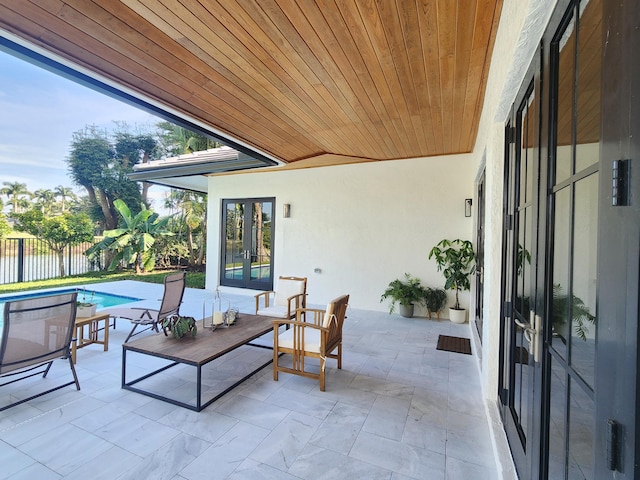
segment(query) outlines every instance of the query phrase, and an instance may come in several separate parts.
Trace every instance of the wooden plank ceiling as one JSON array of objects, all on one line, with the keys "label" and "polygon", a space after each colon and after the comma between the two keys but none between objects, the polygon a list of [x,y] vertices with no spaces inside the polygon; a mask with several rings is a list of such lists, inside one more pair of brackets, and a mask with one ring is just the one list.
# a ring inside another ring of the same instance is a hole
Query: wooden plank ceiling
[{"label": "wooden plank ceiling", "polygon": [[175,110],[279,160],[301,166],[421,157],[470,152],[474,146],[502,0],[263,0],[257,1],[235,0],[67,0],[31,1],[0,0],[0,28]]}]

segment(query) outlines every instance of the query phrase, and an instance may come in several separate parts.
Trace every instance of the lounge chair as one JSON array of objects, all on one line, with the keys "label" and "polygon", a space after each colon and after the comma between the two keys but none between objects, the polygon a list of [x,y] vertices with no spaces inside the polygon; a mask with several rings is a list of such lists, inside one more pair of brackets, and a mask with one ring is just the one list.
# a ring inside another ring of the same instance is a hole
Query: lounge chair
[{"label": "lounge chair", "polygon": [[[150,329],[159,332],[158,323],[167,317],[178,313],[185,289],[185,282],[186,272],[167,275],[164,280],[164,292],[159,309],[146,308],[140,307],[118,308],[108,308],[103,310],[99,313],[108,313],[113,319],[122,318],[130,320],[133,324],[132,329],[123,343],[127,343],[131,337]],[[134,333],[141,324],[149,327]]]},{"label": "lounge chair", "polygon": [[306,287],[307,277],[280,276],[275,291],[266,291],[255,295],[255,304],[256,315],[261,315],[279,318],[291,319],[295,317],[297,308],[306,308]]},{"label": "lounge chair", "polygon": [[80,386],[72,360],[70,347],[75,327],[77,292],[74,292],[5,302],[2,335],[0,342],[0,375],[1,387],[41,374],[46,377],[55,359],[67,359],[73,376],[73,381],[55,387],[4,406],[0,407],[1,411],[73,384],[80,390]]},{"label": "lounge chair", "polygon": [[[337,368],[342,369],[342,329],[350,295],[344,295],[329,302],[326,310],[314,309],[298,309],[296,313],[296,320],[274,320],[274,351],[273,368],[274,380],[278,381],[278,373],[283,372],[318,379],[321,391],[325,391],[325,380],[326,358],[332,358],[337,360]],[[306,357],[320,359],[319,373],[309,370],[304,366]],[[281,354],[288,354],[292,356],[292,366],[283,366],[281,362]],[[290,327],[281,332],[279,327],[283,325]]]}]

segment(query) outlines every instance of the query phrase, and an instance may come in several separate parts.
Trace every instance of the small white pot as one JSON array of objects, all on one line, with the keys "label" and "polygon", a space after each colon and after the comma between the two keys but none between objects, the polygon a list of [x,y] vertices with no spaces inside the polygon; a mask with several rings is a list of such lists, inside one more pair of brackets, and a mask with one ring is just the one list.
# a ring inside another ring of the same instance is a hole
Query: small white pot
[{"label": "small white pot", "polygon": [[92,304],[85,306],[81,305],[77,306],[77,310],[76,317],[82,318],[87,317],[91,317],[95,315],[96,313],[97,304]]},{"label": "small white pot", "polygon": [[449,308],[449,318],[452,323],[460,324],[466,322],[466,309],[460,309],[458,310],[453,308]]}]

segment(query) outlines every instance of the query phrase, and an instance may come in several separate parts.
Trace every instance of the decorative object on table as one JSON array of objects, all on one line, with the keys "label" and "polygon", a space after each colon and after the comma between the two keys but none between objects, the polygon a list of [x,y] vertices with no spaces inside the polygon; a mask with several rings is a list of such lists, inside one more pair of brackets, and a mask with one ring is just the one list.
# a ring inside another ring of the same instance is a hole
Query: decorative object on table
[{"label": "decorative object on table", "polygon": [[239,309],[236,307],[232,307],[226,312],[225,317],[225,323],[228,327],[229,326],[233,325],[238,317],[239,313]]},{"label": "decorative object on table", "polygon": [[216,288],[212,305],[212,312],[210,317],[205,316],[205,306],[203,303],[203,326],[214,330],[219,327],[227,325],[227,319],[226,321],[227,314],[230,309],[230,303],[221,293],[218,286]]},{"label": "decorative object on table", "polygon": [[460,306],[459,295],[459,290],[468,291],[470,288],[470,283],[469,276],[475,272],[475,255],[471,241],[458,239],[452,240],[443,239],[435,246],[431,250],[428,257],[429,259],[434,258],[437,264],[438,271],[442,271],[445,278],[445,289],[455,291],[455,305],[449,309],[450,319],[453,323],[464,323],[466,320],[466,310]]},{"label": "decorative object on table", "polygon": [[188,317],[175,314],[165,318],[161,322],[163,331],[166,337],[170,331],[174,338],[179,339],[189,333],[191,334],[191,337],[195,337],[197,333],[197,329],[196,320],[192,317]]},{"label": "decorative object on table", "polygon": [[86,287],[77,293],[81,292],[76,303],[77,309],[76,313],[76,317],[84,318],[85,317],[91,317],[96,314],[97,304],[93,302],[93,297],[95,292],[91,291],[88,300],[87,297]]},{"label": "decorative object on table", "polygon": [[418,302],[422,300],[424,296],[424,290],[419,279],[410,275],[409,273],[405,273],[405,280],[396,279],[389,283],[388,287],[381,296],[380,303],[389,298],[391,299],[389,314],[394,313],[396,304],[399,304],[399,312],[402,317],[412,318],[414,311],[414,302]]}]

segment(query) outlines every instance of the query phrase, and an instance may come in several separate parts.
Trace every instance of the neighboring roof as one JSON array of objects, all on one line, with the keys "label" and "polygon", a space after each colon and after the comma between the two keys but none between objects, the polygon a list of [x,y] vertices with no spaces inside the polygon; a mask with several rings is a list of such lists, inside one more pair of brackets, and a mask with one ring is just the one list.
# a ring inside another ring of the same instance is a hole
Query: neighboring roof
[{"label": "neighboring roof", "polygon": [[176,156],[135,165],[133,173],[129,175],[130,180],[141,181],[147,181],[162,185],[207,193],[207,180],[206,175],[216,173],[250,169],[264,166],[263,162],[227,146],[215,148]]},{"label": "neighboring roof", "polygon": [[[475,142],[494,42],[503,0],[423,1],[274,2],[222,0],[216,2],[166,1],[59,0],[55,2],[0,0],[0,37],[8,37],[32,50],[41,49],[49,56],[99,81],[202,127],[228,145],[250,148],[263,156],[263,165],[306,163],[317,167],[349,160],[356,162],[413,158],[471,152]],[[5,42],[5,48],[16,50],[15,46]]]}]

